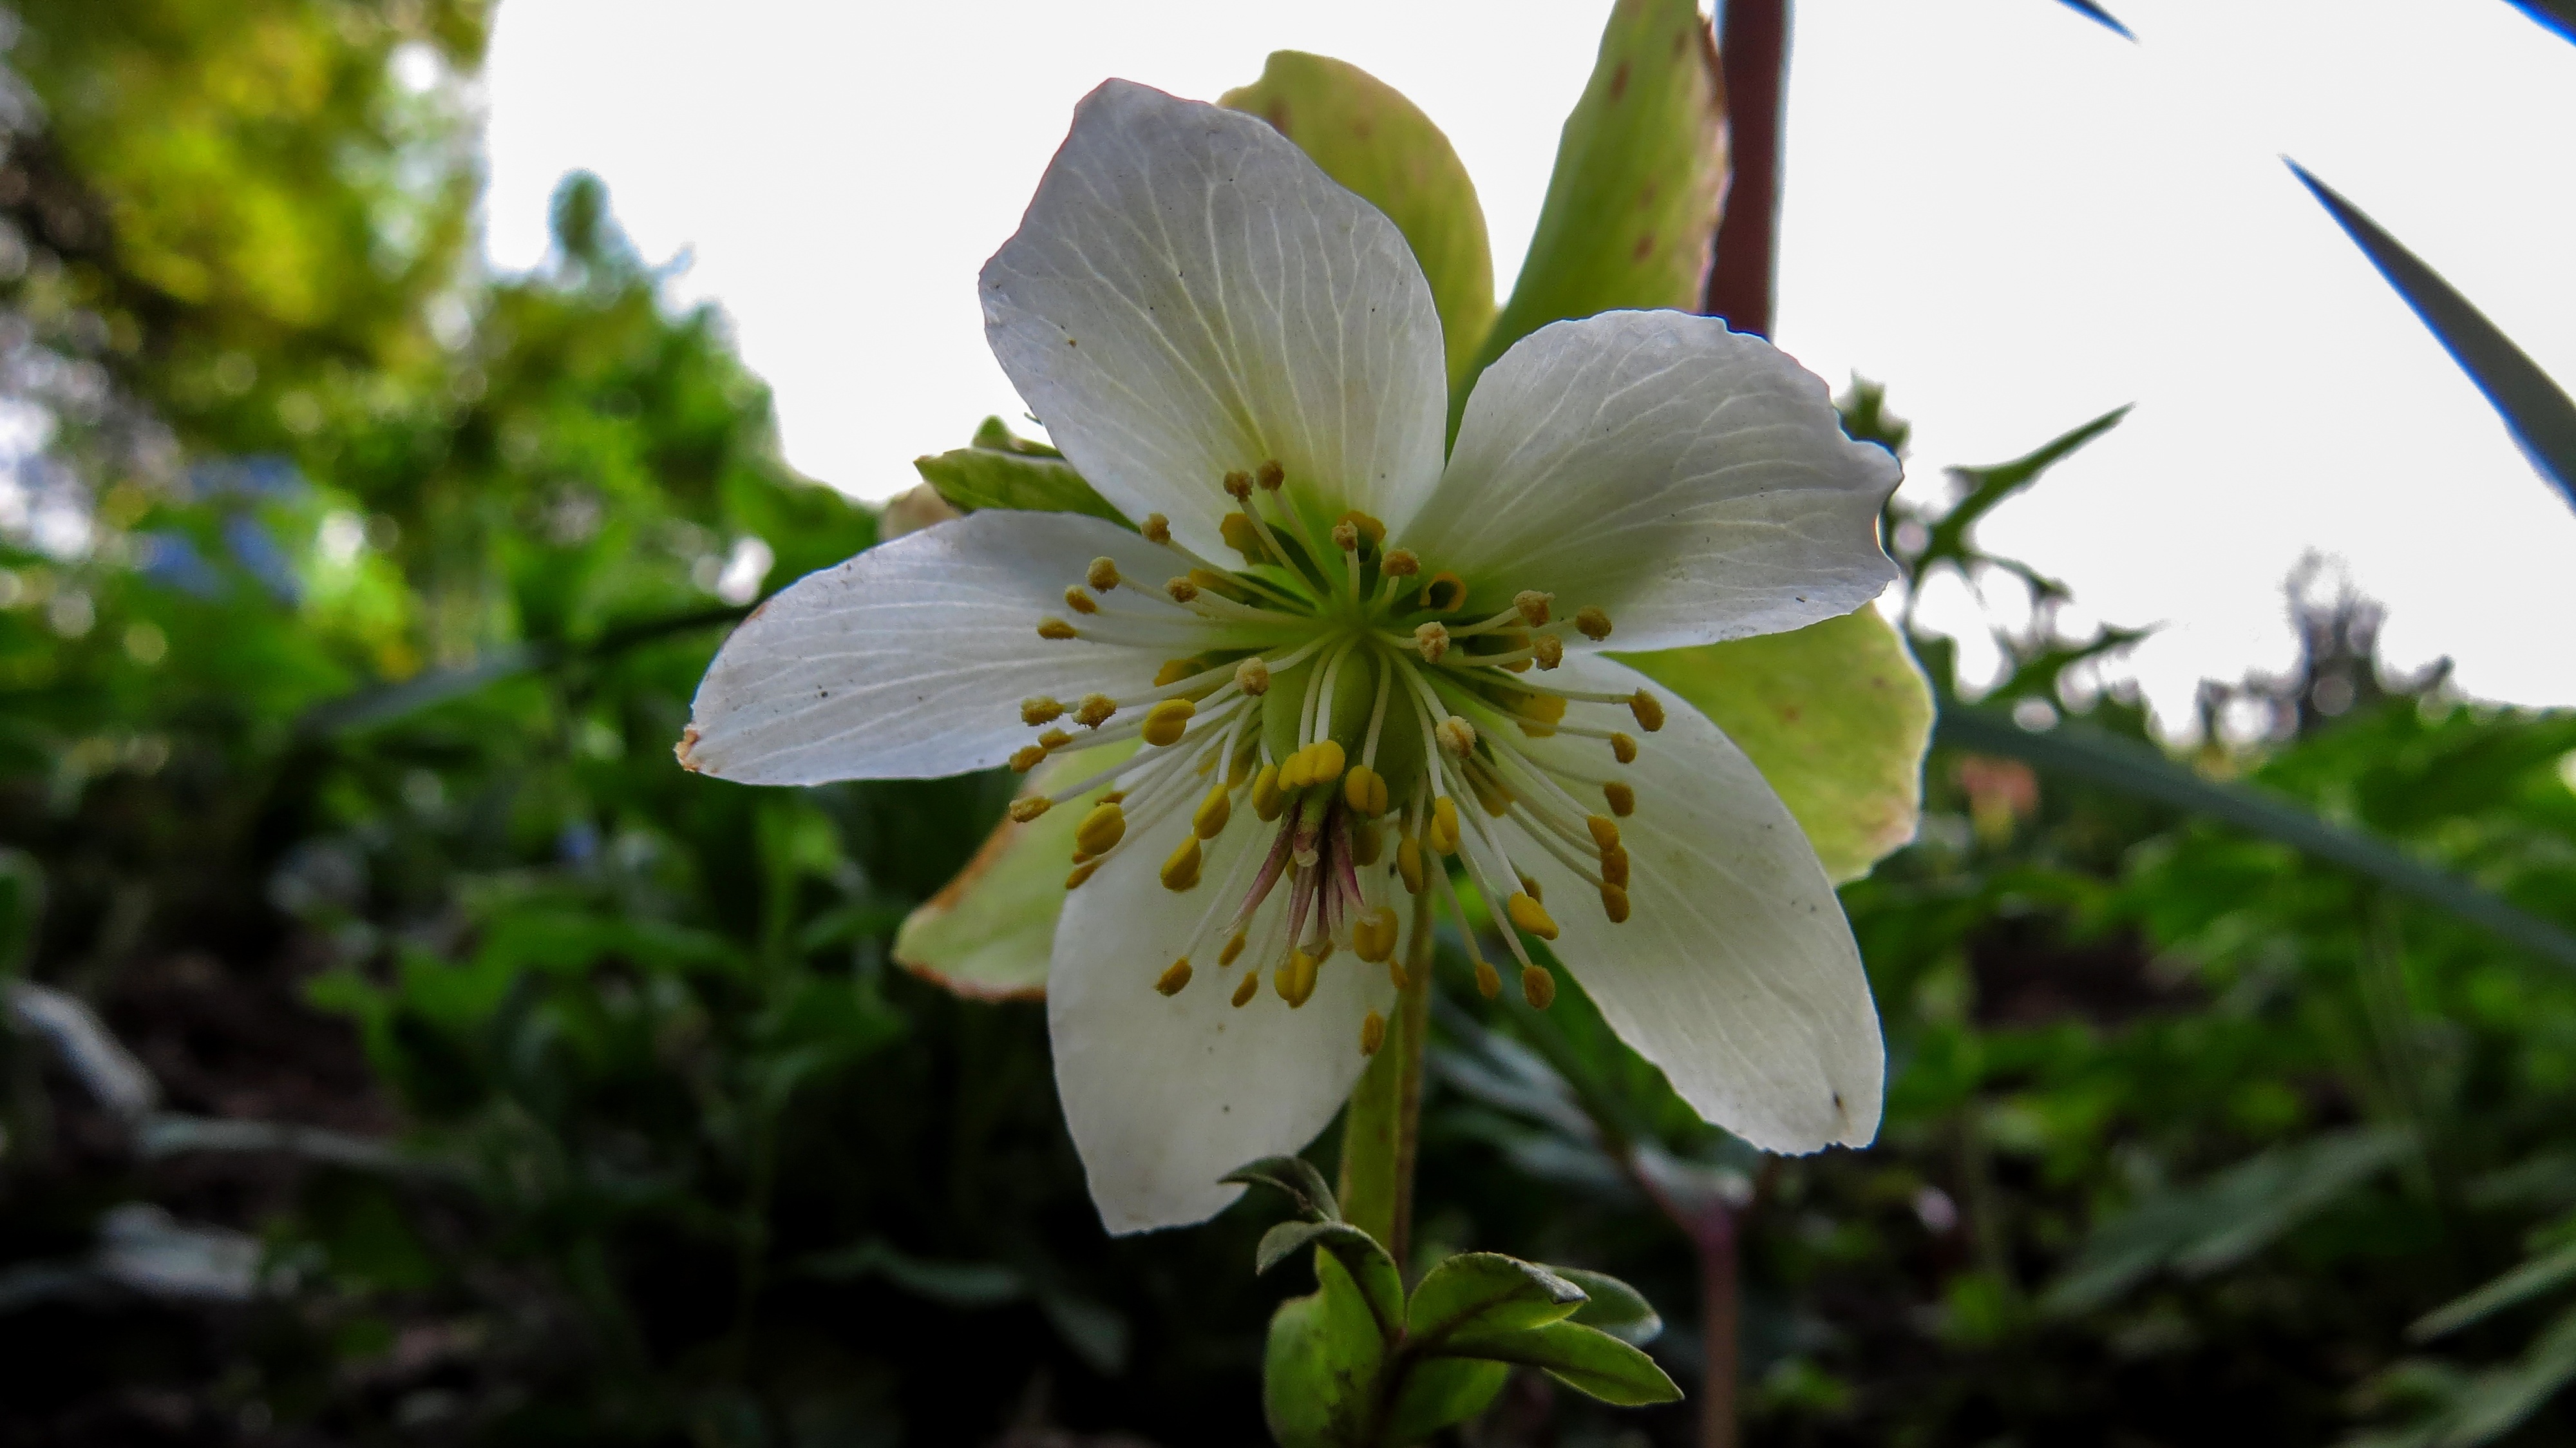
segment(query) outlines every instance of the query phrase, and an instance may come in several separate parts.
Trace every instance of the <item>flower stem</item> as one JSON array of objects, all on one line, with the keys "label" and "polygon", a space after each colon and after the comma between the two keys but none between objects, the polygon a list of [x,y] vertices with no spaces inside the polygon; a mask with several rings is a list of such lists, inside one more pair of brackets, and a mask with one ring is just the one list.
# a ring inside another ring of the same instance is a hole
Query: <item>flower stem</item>
[{"label": "flower stem", "polygon": [[1407,982],[1401,991],[1384,1045],[1371,1061],[1353,1093],[1345,1114],[1338,1193],[1345,1219],[1376,1237],[1400,1266],[1407,1260],[1432,972],[1431,914],[1426,901],[1418,901],[1404,954]]}]

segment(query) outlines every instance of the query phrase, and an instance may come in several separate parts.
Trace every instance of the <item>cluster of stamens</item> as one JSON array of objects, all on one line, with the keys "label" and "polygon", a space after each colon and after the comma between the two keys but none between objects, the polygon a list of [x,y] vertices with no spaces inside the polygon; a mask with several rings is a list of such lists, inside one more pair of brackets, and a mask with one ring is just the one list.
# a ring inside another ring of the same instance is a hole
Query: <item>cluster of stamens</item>
[{"label": "cluster of stamens", "polygon": [[[1299,507],[1277,462],[1222,480],[1236,507],[1222,517],[1222,538],[1242,561],[1222,568],[1176,542],[1160,513],[1143,520],[1143,537],[1173,553],[1179,571],[1157,588],[1123,576],[1113,559],[1096,559],[1064,596],[1069,616],[1041,620],[1041,637],[1175,651],[1143,693],[1023,700],[1022,721],[1040,733],[1010,761],[1024,773],[1056,753],[1140,739],[1136,753],[1088,778],[1015,801],[1010,814],[1022,822],[1097,792],[1079,824],[1068,889],[1081,887],[1124,842],[1186,808],[1192,828],[1159,869],[1163,887],[1183,894],[1200,888],[1207,849],[1245,814],[1273,832],[1269,849],[1241,851],[1154,988],[1177,995],[1211,952],[1220,971],[1247,962],[1231,1001],[1248,1006],[1265,970],[1290,1008],[1310,1000],[1323,965],[1344,948],[1406,985],[1406,958],[1421,959],[1435,904],[1458,919],[1480,991],[1497,995],[1501,974],[1476,943],[1449,862],[1494,911],[1528,1002],[1546,1008],[1556,987],[1521,938],[1559,935],[1536,880],[1515,865],[1499,821],[1514,819],[1527,840],[1594,888],[1609,922],[1628,920],[1630,864],[1617,821],[1636,810],[1635,790],[1612,769],[1596,776],[1543,761],[1520,742],[1566,734],[1604,740],[1614,767],[1632,764],[1640,746],[1623,730],[1567,720],[1572,704],[1626,710],[1643,733],[1664,723],[1656,698],[1562,688],[1534,677],[1560,667],[1568,629],[1598,643],[1612,632],[1608,614],[1591,605],[1560,621],[1552,595],[1529,590],[1489,600],[1388,541],[1378,520],[1350,511],[1326,526]],[[1379,1049],[1387,1023],[1373,1011],[1362,1027],[1363,1052]],[[1399,953],[1398,899],[1412,903],[1414,943]]]}]

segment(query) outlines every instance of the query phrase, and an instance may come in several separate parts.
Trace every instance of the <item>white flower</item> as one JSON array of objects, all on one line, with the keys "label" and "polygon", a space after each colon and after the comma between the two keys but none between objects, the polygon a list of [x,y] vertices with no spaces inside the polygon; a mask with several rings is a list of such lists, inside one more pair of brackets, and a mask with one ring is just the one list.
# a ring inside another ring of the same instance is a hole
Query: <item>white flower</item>
[{"label": "white flower", "polygon": [[1014,815],[1084,810],[1047,988],[1059,1094],[1105,1222],[1118,1232],[1203,1220],[1238,1192],[1215,1178],[1249,1158],[1298,1149],[1329,1121],[1383,1034],[1414,915],[1459,906],[1442,854],[1510,921],[1507,958],[1477,965],[1488,994],[1508,971],[1537,1005],[1553,992],[1521,936],[1545,938],[1619,1032],[1703,1115],[1764,1148],[1802,1152],[1875,1134],[1884,1058],[1856,947],[1813,850],[1756,769],[1708,720],[1599,650],[1672,648],[1798,627],[1861,607],[1894,577],[1875,530],[1895,462],[1843,436],[1823,383],[1762,341],[1680,312],[1621,312],[1549,325],[1522,339],[1481,376],[1446,462],[1443,337],[1423,275],[1396,228],[1259,120],[1115,81],[1085,99],[1021,226],[981,275],[988,334],[998,359],[1073,465],[1141,531],[1076,514],[981,511],[884,544],[782,592],[730,639],[702,684],[681,758],[700,772],[758,784],[943,775],[1126,741],[1096,777],[1019,800]]}]

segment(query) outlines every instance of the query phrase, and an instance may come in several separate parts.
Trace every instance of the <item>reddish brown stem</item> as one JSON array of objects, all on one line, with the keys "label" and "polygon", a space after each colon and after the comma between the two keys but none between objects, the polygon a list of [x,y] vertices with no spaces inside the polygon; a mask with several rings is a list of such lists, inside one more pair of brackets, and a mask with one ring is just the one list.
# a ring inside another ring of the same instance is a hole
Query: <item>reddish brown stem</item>
[{"label": "reddish brown stem", "polygon": [[1769,337],[1773,324],[1785,70],[1789,27],[1789,0],[1725,0],[1720,43],[1721,68],[1726,95],[1732,173],[1704,302],[1706,313],[1724,318],[1732,329]]},{"label": "reddish brown stem", "polygon": [[1738,1438],[1739,1320],[1739,1246],[1737,1209],[1713,1195],[1688,1203],[1680,1199],[1633,1158],[1629,1164],[1632,1179],[1690,1242],[1699,1271],[1703,1359],[1698,1441],[1701,1448],[1735,1448]]}]

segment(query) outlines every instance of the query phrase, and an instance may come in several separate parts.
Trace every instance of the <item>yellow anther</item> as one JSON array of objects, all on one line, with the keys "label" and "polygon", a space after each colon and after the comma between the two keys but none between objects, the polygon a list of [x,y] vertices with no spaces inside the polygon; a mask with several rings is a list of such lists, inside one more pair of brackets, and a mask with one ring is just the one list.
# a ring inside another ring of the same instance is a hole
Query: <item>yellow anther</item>
[{"label": "yellow anther", "polygon": [[1033,696],[1022,701],[1020,707],[1024,724],[1034,727],[1046,724],[1059,717],[1065,712],[1065,706],[1053,698],[1046,696]]},{"label": "yellow anther", "polygon": [[1397,941],[1398,917],[1391,907],[1379,906],[1365,911],[1352,923],[1352,943],[1354,951],[1362,960],[1374,963],[1386,961],[1393,953]]},{"label": "yellow anther", "polygon": [[1047,758],[1048,751],[1044,746],[1033,744],[1018,749],[1010,756],[1009,765],[1015,772],[1026,773]]},{"label": "yellow anther", "polygon": [[1203,859],[1200,841],[1194,833],[1184,841],[1167,859],[1161,868],[1160,879],[1167,889],[1177,892],[1187,891],[1198,883]]},{"label": "yellow anther", "polygon": [[1472,724],[1461,716],[1451,715],[1440,722],[1434,729],[1439,745],[1453,756],[1463,758],[1472,753],[1477,746],[1477,734]]},{"label": "yellow anther", "polygon": [[1526,872],[1515,869],[1515,874],[1525,893],[1543,904],[1544,900],[1543,889],[1537,880]]},{"label": "yellow anther", "polygon": [[1091,693],[1084,696],[1078,703],[1073,716],[1076,723],[1086,728],[1097,729],[1116,713],[1118,707],[1115,701],[1103,694]]},{"label": "yellow anther", "polygon": [[1008,818],[1019,823],[1028,823],[1045,814],[1052,806],[1052,800],[1045,796],[1029,796],[1013,800],[1008,809]]},{"label": "yellow anther", "polygon": [[1350,831],[1351,857],[1354,865],[1365,868],[1377,864],[1382,854],[1385,831],[1373,825],[1362,824]]},{"label": "yellow anther", "polygon": [[1542,670],[1552,670],[1561,666],[1563,659],[1563,645],[1561,639],[1554,635],[1539,635],[1531,644],[1536,665]]},{"label": "yellow anther", "polygon": [[1048,729],[1038,737],[1037,743],[1040,747],[1049,751],[1063,748],[1073,743],[1073,735],[1059,727]]},{"label": "yellow anther", "polygon": [[1051,617],[1042,619],[1037,630],[1042,639],[1061,641],[1073,639],[1079,636],[1072,625],[1061,619]]},{"label": "yellow anther", "polygon": [[1067,606],[1081,614],[1095,614],[1099,611],[1097,603],[1080,585],[1070,586],[1064,591],[1063,598]]},{"label": "yellow anther", "polygon": [[1346,751],[1338,741],[1327,739],[1311,744],[1302,752],[1308,757],[1307,782],[1311,784],[1328,784],[1342,777],[1346,764]]},{"label": "yellow anther", "polygon": [[1604,850],[1600,856],[1601,875],[1606,883],[1625,888],[1630,880],[1630,857],[1624,845]]},{"label": "yellow anther", "polygon": [[1420,895],[1426,887],[1427,879],[1421,845],[1411,835],[1400,838],[1397,855],[1397,869],[1409,895]]},{"label": "yellow anther", "polygon": [[1625,782],[1613,781],[1604,785],[1604,795],[1613,815],[1624,818],[1634,813],[1635,797],[1633,789]]},{"label": "yellow anther", "polygon": [[1479,771],[1469,776],[1469,784],[1480,806],[1489,816],[1500,818],[1508,814],[1515,797],[1509,789],[1483,772]]},{"label": "yellow anther", "polygon": [[1263,461],[1256,470],[1255,481],[1264,491],[1277,492],[1284,484],[1284,468],[1276,459]]},{"label": "yellow anther", "polygon": [[1231,1004],[1237,1008],[1245,1007],[1257,992],[1259,984],[1259,976],[1257,971],[1248,971],[1238,984],[1231,998]]},{"label": "yellow anther", "polygon": [[1142,733],[1145,743],[1159,747],[1174,744],[1182,738],[1189,721],[1195,715],[1196,705],[1185,697],[1160,701],[1147,711]]},{"label": "yellow anther", "polygon": [[1311,756],[1306,748],[1298,748],[1278,768],[1277,785],[1284,795],[1291,794],[1303,789],[1310,781]]},{"label": "yellow anther", "polygon": [[1384,813],[1387,806],[1387,788],[1383,777],[1367,765],[1358,765],[1350,768],[1344,779],[1344,795],[1346,804],[1354,811],[1373,818]]},{"label": "yellow anther", "polygon": [[1287,795],[1280,782],[1280,767],[1275,765],[1263,765],[1250,787],[1255,816],[1265,824],[1277,819],[1285,806]]},{"label": "yellow anther", "polygon": [[1383,1046],[1387,1029],[1386,1019],[1379,1012],[1372,1010],[1365,1017],[1361,1027],[1360,1048],[1364,1056],[1374,1056]]},{"label": "yellow anther", "polygon": [[1242,787],[1252,776],[1258,753],[1251,747],[1238,752],[1229,762],[1225,782],[1229,788]]},{"label": "yellow anther", "polygon": [[1128,793],[1124,790],[1113,790],[1099,796],[1097,803],[1122,804]]},{"label": "yellow anther", "polygon": [[1475,964],[1475,984],[1480,994],[1489,1000],[1497,997],[1500,989],[1500,976],[1489,962],[1478,960]]},{"label": "yellow anther", "polygon": [[1609,741],[1615,760],[1622,765],[1633,763],[1637,756],[1638,748],[1636,740],[1623,732],[1612,732]]},{"label": "yellow anther", "polygon": [[1114,589],[1120,581],[1120,573],[1115,561],[1103,555],[1092,560],[1086,569],[1085,580],[1092,589],[1105,592]]},{"label": "yellow anther", "polygon": [[1259,697],[1266,694],[1270,686],[1271,674],[1266,660],[1258,656],[1251,656],[1237,662],[1234,676],[1237,689],[1247,697]]},{"label": "yellow anther", "polygon": [[1091,856],[1103,855],[1123,838],[1125,823],[1122,805],[1111,802],[1104,802],[1095,806],[1078,825],[1075,837],[1077,847]]},{"label": "yellow anther", "polygon": [[1558,929],[1546,909],[1528,893],[1516,892],[1506,901],[1506,913],[1512,924],[1525,932],[1543,939],[1557,939]]},{"label": "yellow anther", "polygon": [[1220,533],[1226,545],[1252,563],[1258,563],[1267,559],[1268,551],[1258,528],[1247,515],[1238,512],[1225,514],[1220,521]]},{"label": "yellow anther", "polygon": [[1598,606],[1586,606],[1578,611],[1575,617],[1576,628],[1588,638],[1597,642],[1605,639],[1611,634],[1613,626],[1609,615]]},{"label": "yellow anther", "polygon": [[1361,535],[1356,525],[1346,520],[1337,523],[1330,529],[1330,537],[1336,548],[1347,553],[1355,553],[1358,548]]},{"label": "yellow anther", "polygon": [[1624,923],[1630,916],[1630,900],[1626,889],[1620,885],[1605,882],[1600,889],[1601,900],[1608,920],[1614,924]]},{"label": "yellow anther", "polygon": [[1455,855],[1459,847],[1459,824],[1454,801],[1448,795],[1434,798],[1431,819],[1425,842],[1440,855]]},{"label": "yellow anther", "polygon": [[1358,510],[1348,510],[1336,522],[1352,524],[1361,536],[1373,543],[1382,545],[1385,537],[1384,523],[1374,517]]},{"label": "yellow anther", "polygon": [[1549,622],[1551,615],[1552,594],[1534,590],[1522,590],[1514,596],[1514,604],[1522,619],[1532,627],[1542,626]]},{"label": "yellow anther", "polygon": [[1228,967],[1242,954],[1248,943],[1248,933],[1239,929],[1228,941],[1220,952],[1219,961],[1220,967]]},{"label": "yellow anther", "polygon": [[1551,726],[1561,723],[1567,710],[1567,700],[1560,696],[1550,694],[1522,693],[1512,703],[1513,712],[1520,718]]},{"label": "yellow anther", "polygon": [[1153,687],[1160,688],[1180,681],[1199,671],[1194,658],[1185,657],[1166,660],[1159,666],[1153,680]]},{"label": "yellow anther", "polygon": [[1177,603],[1187,604],[1195,600],[1200,592],[1199,585],[1184,575],[1169,579],[1164,586],[1165,593]]},{"label": "yellow anther", "polygon": [[1147,540],[1159,545],[1169,543],[1171,535],[1168,519],[1160,513],[1149,513],[1142,522],[1140,531]]},{"label": "yellow anther", "polygon": [[1585,823],[1598,850],[1606,851],[1621,846],[1621,837],[1619,827],[1613,819],[1599,815],[1587,815]]},{"label": "yellow anther", "polygon": [[1194,835],[1201,839],[1214,839],[1223,831],[1230,818],[1231,804],[1231,793],[1225,786],[1219,785],[1211,788],[1193,814],[1192,827]]},{"label": "yellow anther", "polygon": [[1437,663],[1446,653],[1450,645],[1449,633],[1442,624],[1432,621],[1418,625],[1414,632],[1414,645],[1426,663]]},{"label": "yellow anther", "polygon": [[1183,576],[1202,591],[1240,600],[1242,591],[1235,582],[1226,575],[1204,568],[1192,568]]},{"label": "yellow anther", "polygon": [[1238,501],[1242,501],[1248,498],[1252,488],[1252,479],[1249,473],[1241,471],[1229,471],[1223,477],[1221,485],[1226,493]]},{"label": "yellow anther", "polygon": [[1165,997],[1175,996],[1190,982],[1193,973],[1191,964],[1186,956],[1176,960],[1159,978],[1155,984],[1155,989]]},{"label": "yellow anther", "polygon": [[1390,980],[1394,987],[1400,991],[1410,986],[1410,977],[1402,961],[1390,957],[1385,963],[1387,967]]},{"label": "yellow anther", "polygon": [[1077,888],[1087,881],[1098,869],[1101,862],[1095,859],[1078,865],[1067,877],[1065,887],[1068,891]]},{"label": "yellow anther", "polygon": [[1659,731],[1664,725],[1665,715],[1662,705],[1653,695],[1641,688],[1630,699],[1631,710],[1641,728],[1650,733]]},{"label": "yellow anther", "polygon": [[1419,568],[1419,559],[1409,550],[1400,548],[1388,551],[1380,561],[1380,572],[1388,577],[1405,577],[1417,575]]},{"label": "yellow anther", "polygon": [[1273,985],[1277,994],[1293,1008],[1301,1007],[1311,998],[1317,981],[1319,960],[1300,950],[1292,950],[1287,960],[1277,967],[1273,974]]},{"label": "yellow anther", "polygon": [[1556,984],[1551,973],[1536,965],[1525,966],[1521,974],[1521,984],[1525,999],[1532,1008],[1546,1010],[1556,997]]},{"label": "yellow anther", "polygon": [[1419,597],[1420,605],[1437,612],[1454,612],[1464,605],[1467,591],[1464,582],[1454,573],[1444,571],[1436,574],[1424,585]]}]

